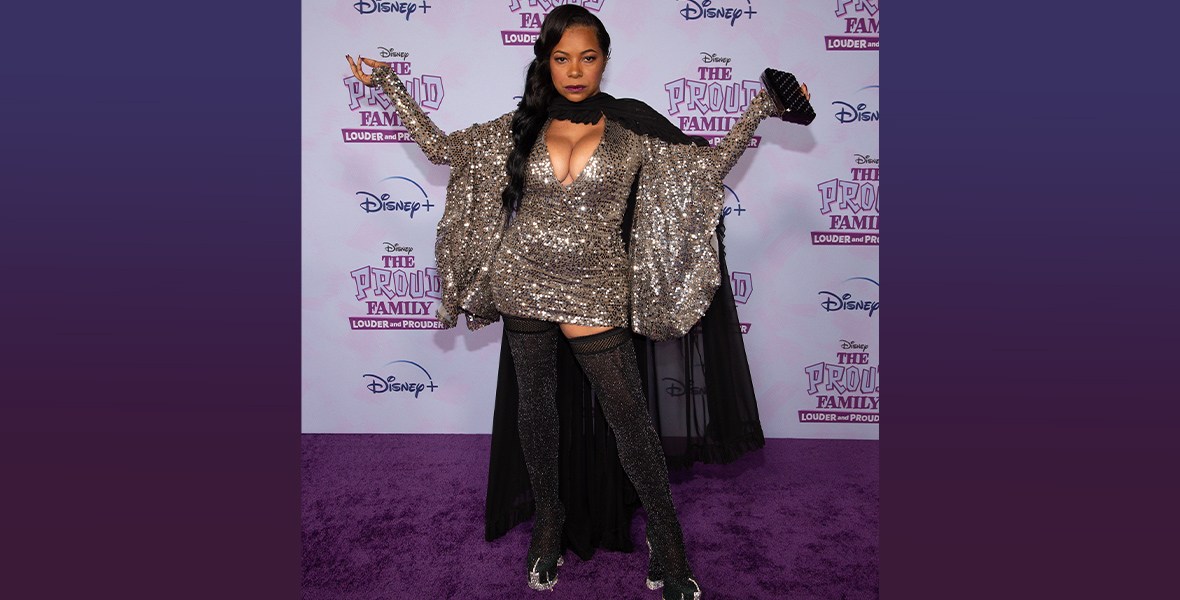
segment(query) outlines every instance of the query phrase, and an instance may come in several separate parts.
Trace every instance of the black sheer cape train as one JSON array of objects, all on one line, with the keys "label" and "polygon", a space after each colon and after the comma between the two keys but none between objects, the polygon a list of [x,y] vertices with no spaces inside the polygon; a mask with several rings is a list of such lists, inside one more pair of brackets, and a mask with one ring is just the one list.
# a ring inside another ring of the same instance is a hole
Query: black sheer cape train
[{"label": "black sheer cape train", "polygon": [[[696,462],[726,464],[765,444],[728,272],[723,245],[724,219],[717,227],[721,283],[707,312],[690,332],[679,339],[658,343],[637,334],[632,334],[653,422],[661,437],[670,470],[686,469]],[[590,559],[597,548],[631,553],[630,522],[640,500],[618,460],[615,439],[567,342],[559,339],[557,404],[560,422],[560,496],[566,510],[564,545],[584,560]],[[503,338],[493,420],[485,518],[485,539],[490,542],[531,517],[534,511],[531,488],[517,429],[517,378],[507,340]]]}]

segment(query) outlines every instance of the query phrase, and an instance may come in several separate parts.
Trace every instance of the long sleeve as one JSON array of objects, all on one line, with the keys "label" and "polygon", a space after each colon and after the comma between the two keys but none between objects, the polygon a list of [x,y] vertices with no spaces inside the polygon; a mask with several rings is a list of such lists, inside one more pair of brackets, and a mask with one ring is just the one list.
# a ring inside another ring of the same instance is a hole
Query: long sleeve
[{"label": "long sleeve", "polygon": [[500,243],[507,220],[507,212],[501,199],[501,193],[507,183],[506,160],[513,143],[511,128],[512,112],[493,121],[473,126],[450,134],[443,148],[451,166],[444,213],[437,226],[435,257],[442,285],[440,306],[436,317],[447,327],[455,326],[459,314],[466,314],[469,329],[476,329],[492,322],[498,318],[491,292],[490,267]]},{"label": "long sleeve", "polygon": [[371,81],[382,89],[390,100],[402,123],[432,163],[442,165],[452,165],[451,137],[444,133],[434,124],[409,93],[395,73],[387,66],[374,68]]},{"label": "long sleeve", "polygon": [[686,156],[677,160],[687,160],[690,174],[694,177],[701,177],[719,185],[744,153],[756,129],[762,120],[775,114],[776,110],[768,91],[763,88],[752,100],[742,115],[720,142],[715,146],[694,146],[679,144],[669,144],[653,138],[648,138],[646,160],[658,162],[665,156],[673,156],[682,151]]},{"label": "long sleeve", "polygon": [[756,129],[762,120],[776,113],[775,105],[767,90],[763,89],[753,99],[742,116],[717,146],[709,148],[702,148],[703,159],[712,161],[713,174],[720,182],[736,164],[746,149]]},{"label": "long sleeve", "polygon": [[632,289],[632,330],[657,340],[679,337],[688,331],[706,311],[720,282],[717,252],[711,241],[724,203],[723,180],[744,152],[758,124],[775,112],[773,101],[764,89],[759,93],[722,141],[715,148],[671,143],[649,136],[642,136],[643,154],[631,241]]},{"label": "long sleeve", "polygon": [[510,127],[513,113],[506,114],[492,121],[445,134],[429,118],[414,100],[394,73],[387,67],[379,67],[373,71],[373,81],[383,89],[393,104],[403,124],[432,163],[451,165],[444,212],[437,225],[435,248],[435,260],[441,283],[440,304],[436,316],[447,328],[455,326],[459,314],[466,314],[469,328],[477,329],[498,318],[490,290],[489,267],[502,237],[506,216],[501,199],[501,193],[507,181],[505,161],[513,142]]}]

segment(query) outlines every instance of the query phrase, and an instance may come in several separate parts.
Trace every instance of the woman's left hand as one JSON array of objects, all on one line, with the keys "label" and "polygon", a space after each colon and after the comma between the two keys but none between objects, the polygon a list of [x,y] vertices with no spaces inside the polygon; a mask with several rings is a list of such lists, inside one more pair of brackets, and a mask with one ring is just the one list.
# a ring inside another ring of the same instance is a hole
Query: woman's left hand
[{"label": "woman's left hand", "polygon": [[810,95],[807,88],[806,84],[801,83],[800,85],[802,93],[809,102],[810,99]]},{"label": "woman's left hand", "polygon": [[354,62],[350,55],[345,55],[348,61],[351,69],[355,77],[365,85],[372,88],[376,85],[371,82],[371,75],[364,74],[360,66],[362,62],[372,68],[384,66],[389,66],[389,63],[367,59],[358,56],[358,61]]}]

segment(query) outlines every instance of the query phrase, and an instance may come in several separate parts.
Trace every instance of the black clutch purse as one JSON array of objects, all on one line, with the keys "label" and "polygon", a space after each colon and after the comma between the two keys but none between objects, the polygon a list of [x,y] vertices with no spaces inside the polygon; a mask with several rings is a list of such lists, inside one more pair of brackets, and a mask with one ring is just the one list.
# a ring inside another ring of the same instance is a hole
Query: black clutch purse
[{"label": "black clutch purse", "polygon": [[803,93],[800,85],[794,75],[773,69],[767,68],[761,76],[762,83],[768,90],[779,112],[779,117],[786,121],[805,125],[809,125],[816,117],[815,111]]}]

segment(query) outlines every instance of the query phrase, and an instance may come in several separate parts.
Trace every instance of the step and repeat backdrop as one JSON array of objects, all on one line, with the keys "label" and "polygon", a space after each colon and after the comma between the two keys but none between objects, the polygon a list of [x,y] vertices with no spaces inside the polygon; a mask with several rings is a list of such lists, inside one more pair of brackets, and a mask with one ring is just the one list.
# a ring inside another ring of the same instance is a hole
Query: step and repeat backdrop
[{"label": "step and repeat backdrop", "polygon": [[[558,4],[579,3],[599,16],[612,38],[612,50],[601,89],[615,96],[642,99],[686,132],[714,139],[723,136],[760,88],[759,75],[767,66],[790,72],[808,85],[818,116],[809,127],[766,119],[726,182],[725,209],[727,257],[765,434],[769,437],[878,439],[880,416],[880,301],[879,2],[875,0],[680,0],[551,2],[543,0],[424,0],[396,2],[306,0],[302,7],[302,430],[307,433],[490,433],[502,323],[472,333],[464,325],[444,331],[434,317],[440,293],[433,252],[434,229],[444,210],[448,167],[432,165],[409,137],[382,91],[365,87],[351,75],[345,54],[389,61],[415,98],[440,128],[448,133],[513,111],[522,92],[525,69],[544,15]],[[701,394],[670,378],[660,385],[670,395]]]}]

